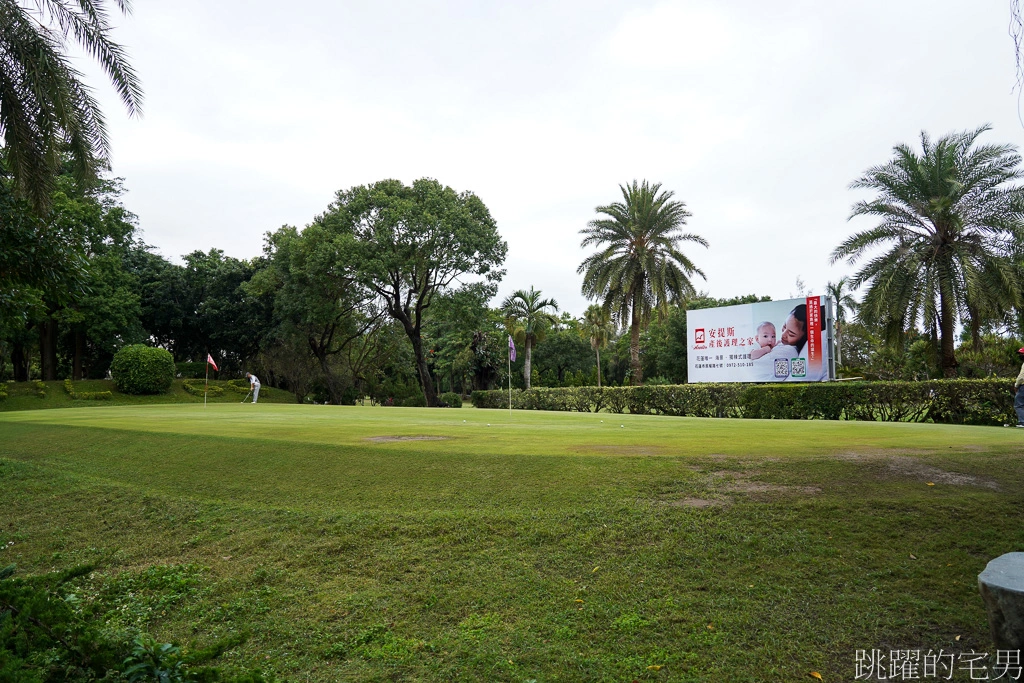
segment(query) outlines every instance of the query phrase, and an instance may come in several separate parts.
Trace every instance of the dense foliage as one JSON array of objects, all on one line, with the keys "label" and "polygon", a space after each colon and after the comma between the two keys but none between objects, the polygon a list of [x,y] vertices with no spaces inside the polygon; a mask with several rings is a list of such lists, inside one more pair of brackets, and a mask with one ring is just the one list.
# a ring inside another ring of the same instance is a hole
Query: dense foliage
[{"label": "dense foliage", "polygon": [[[512,404],[515,409],[593,412],[605,410],[615,413],[654,414],[700,417],[737,417],[757,419],[810,419],[930,422],[981,425],[1015,424],[1012,380],[938,380],[918,382],[860,382],[759,385],[727,384],[661,385],[637,387],[585,387],[520,390],[512,392]],[[509,393],[498,390],[473,392],[473,406],[480,408],[508,408]]]},{"label": "dense foliage", "polygon": [[233,674],[206,664],[243,640],[237,637],[224,640],[210,647],[187,654],[174,644],[156,642],[149,634],[139,633],[130,639],[124,632],[103,629],[102,605],[86,602],[78,597],[74,583],[94,570],[92,566],[81,566],[62,572],[32,577],[14,578],[15,566],[0,568],[0,681],[87,683],[93,681],[159,681],[163,683],[207,682],[240,683],[259,683],[266,680],[258,671]]},{"label": "dense foliage", "polygon": [[169,389],[174,379],[175,369],[173,358],[167,350],[139,344],[125,346],[116,353],[111,364],[111,374],[116,387],[121,393],[134,394],[150,394],[163,393]]}]

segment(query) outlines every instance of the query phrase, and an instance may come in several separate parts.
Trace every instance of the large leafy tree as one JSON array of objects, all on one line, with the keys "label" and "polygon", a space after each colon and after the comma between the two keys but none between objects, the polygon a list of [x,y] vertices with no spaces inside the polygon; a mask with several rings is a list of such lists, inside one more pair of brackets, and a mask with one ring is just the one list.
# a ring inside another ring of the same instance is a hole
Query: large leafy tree
[{"label": "large leafy tree", "polygon": [[[339,376],[334,359],[345,356],[357,346],[359,352],[350,357],[360,362],[370,353],[372,346],[364,344],[369,334],[378,327],[382,317],[378,309],[372,305],[373,294],[357,282],[352,259],[352,244],[347,233],[338,234],[317,223],[300,232],[290,225],[267,235],[265,249],[267,266],[259,271],[244,289],[251,294],[273,293],[275,316],[279,324],[265,336],[268,347],[283,345],[291,347],[296,355],[313,357],[331,402],[341,404],[345,390],[353,386],[352,378]],[[299,340],[297,346],[287,343]]]},{"label": "large leafy tree", "polygon": [[358,280],[380,297],[388,314],[402,326],[413,348],[418,379],[428,406],[437,406],[438,398],[422,335],[425,314],[438,294],[446,292],[466,276],[496,283],[504,273],[497,268],[504,262],[507,249],[485,204],[472,192],[458,192],[434,180],[423,178],[408,186],[397,180],[387,180],[338,192],[336,200],[316,222],[351,236]]},{"label": "large leafy tree", "polygon": [[894,147],[894,156],[888,163],[871,168],[850,187],[877,192],[876,198],[855,203],[850,217],[870,216],[880,220],[875,227],[855,233],[836,248],[831,260],[848,259],[851,264],[866,259],[850,283],[854,287],[869,285],[860,307],[860,319],[867,324],[881,327],[889,340],[896,341],[919,322],[939,338],[941,370],[946,377],[956,376],[955,329],[958,322],[972,317],[972,312],[1019,306],[1021,299],[1021,281],[1011,255],[1022,237],[1021,222],[1024,217],[1024,192],[1013,182],[1021,178],[1020,157],[1012,145],[976,145],[978,136],[990,129],[986,126],[970,131],[951,133],[934,141],[922,131],[920,154],[905,143]]},{"label": "large leafy tree", "polygon": [[576,272],[584,275],[582,291],[585,296],[598,299],[620,326],[630,328],[631,377],[633,384],[640,385],[643,379],[640,357],[640,332],[648,323],[654,310],[665,311],[670,304],[681,301],[696,293],[690,279],[693,275],[705,276],[680,249],[681,243],[690,241],[708,247],[705,238],[681,230],[690,214],[682,201],[673,200],[674,192],[661,190],[661,184],[635,181],[620,187],[623,201],[595,208],[604,217],[593,220],[581,231],[583,247],[595,245],[601,249],[583,261]]},{"label": "large leafy tree", "polygon": [[524,383],[527,390],[531,389],[532,355],[532,348],[545,338],[547,331],[559,320],[553,313],[558,311],[558,303],[553,299],[543,299],[540,291],[531,286],[529,290],[516,290],[502,302],[502,310],[509,332],[517,342],[525,347],[524,356]]},{"label": "large leafy tree", "polygon": [[597,304],[592,304],[584,311],[582,331],[589,340],[592,348],[596,355],[597,371],[597,387],[601,386],[600,350],[607,346],[609,340],[614,332],[614,326],[607,311],[601,306]]},{"label": "large leafy tree", "polygon": [[[109,144],[102,113],[88,86],[82,82],[82,75],[73,65],[68,51],[76,44],[99,63],[114,86],[131,116],[140,113],[142,93],[139,81],[122,48],[111,39],[111,27],[104,0],[0,0],[0,134],[3,138],[3,156],[18,194],[28,199],[40,214],[49,207],[51,194],[67,153],[78,181],[91,181],[106,164]],[[129,0],[113,0],[122,13],[130,13]]]}]

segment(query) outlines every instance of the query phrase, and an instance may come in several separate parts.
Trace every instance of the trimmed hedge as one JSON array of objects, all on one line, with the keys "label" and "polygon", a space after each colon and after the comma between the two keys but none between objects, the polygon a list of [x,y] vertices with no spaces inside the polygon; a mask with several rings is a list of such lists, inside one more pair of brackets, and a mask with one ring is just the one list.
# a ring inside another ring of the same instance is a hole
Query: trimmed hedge
[{"label": "trimmed hedge", "polygon": [[248,394],[251,390],[251,384],[249,380],[244,378],[227,380],[228,389],[236,393],[243,394]]},{"label": "trimmed hedge", "polygon": [[213,385],[205,388],[205,380],[193,379],[185,379],[182,383],[183,387],[187,393],[196,396],[204,396],[204,392],[208,396],[215,396],[223,394],[224,390],[222,387]]},{"label": "trimmed hedge", "polygon": [[110,369],[115,385],[120,392],[128,394],[155,394],[167,392],[175,376],[175,366],[171,354],[165,349],[136,344],[123,347],[114,356]]},{"label": "trimmed hedge", "polygon": [[[614,413],[654,414],[703,417],[738,417],[760,419],[811,419],[928,422],[977,425],[1015,424],[1012,380],[986,379],[982,380],[936,380],[920,382],[854,382],[763,384],[697,384],[599,388],[591,387],[541,388],[528,391],[513,390],[513,409],[594,412],[604,409]],[[474,391],[471,402],[478,408],[508,408],[508,391]]]},{"label": "trimmed hedge", "polygon": [[108,391],[88,392],[75,391],[72,379],[64,379],[64,386],[65,392],[74,400],[108,400],[112,399],[112,392]]}]

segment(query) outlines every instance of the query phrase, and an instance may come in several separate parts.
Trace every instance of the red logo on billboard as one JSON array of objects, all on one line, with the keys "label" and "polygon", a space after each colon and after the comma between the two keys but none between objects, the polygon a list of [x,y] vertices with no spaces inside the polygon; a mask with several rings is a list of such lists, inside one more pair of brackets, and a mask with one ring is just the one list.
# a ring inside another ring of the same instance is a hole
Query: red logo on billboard
[{"label": "red logo on billboard", "polygon": [[695,343],[701,344],[705,343],[705,332],[704,328],[696,328],[695,331]]}]

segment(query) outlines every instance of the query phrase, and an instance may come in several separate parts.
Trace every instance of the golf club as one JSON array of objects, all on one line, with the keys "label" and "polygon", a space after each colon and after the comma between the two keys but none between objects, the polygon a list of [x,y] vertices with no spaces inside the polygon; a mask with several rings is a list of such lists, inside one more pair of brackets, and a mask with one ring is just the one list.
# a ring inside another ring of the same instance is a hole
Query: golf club
[{"label": "golf club", "polygon": [[250,390],[240,403],[245,403],[248,399],[252,392],[251,389]]}]

